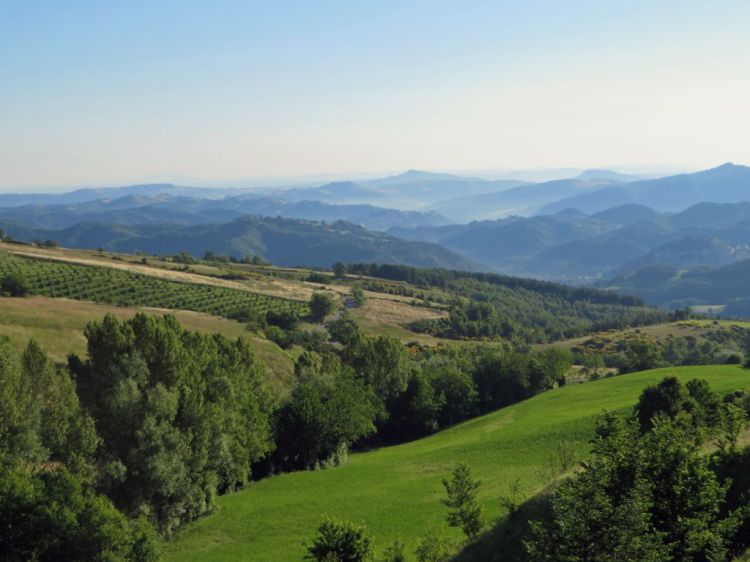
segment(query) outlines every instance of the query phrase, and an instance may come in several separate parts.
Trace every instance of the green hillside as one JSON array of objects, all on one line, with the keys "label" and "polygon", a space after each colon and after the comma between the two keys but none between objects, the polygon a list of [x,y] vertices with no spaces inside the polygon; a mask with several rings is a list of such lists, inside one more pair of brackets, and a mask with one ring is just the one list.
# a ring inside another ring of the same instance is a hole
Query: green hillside
[{"label": "green hillside", "polygon": [[658,381],[667,374],[676,374],[684,380],[698,377],[707,379],[716,391],[723,392],[750,386],[750,372],[736,366],[700,366],[662,369],[607,379],[547,392],[528,400],[414,442],[353,455],[347,465],[335,469],[287,474],[263,480],[243,491],[220,498],[218,512],[189,526],[173,541],[165,545],[165,560],[195,560],[299,561],[305,554],[304,541],[310,541],[322,516],[327,514],[355,521],[365,521],[373,532],[379,552],[399,536],[410,551],[431,522],[452,533],[445,524],[441,481],[457,461],[466,461],[483,483],[480,491],[489,519],[497,518],[500,511],[498,499],[517,478],[525,494],[532,495],[546,483],[539,470],[544,464],[551,448],[562,440],[569,442],[581,456],[585,455],[595,416],[605,408],[627,412],[634,403],[643,387]]}]

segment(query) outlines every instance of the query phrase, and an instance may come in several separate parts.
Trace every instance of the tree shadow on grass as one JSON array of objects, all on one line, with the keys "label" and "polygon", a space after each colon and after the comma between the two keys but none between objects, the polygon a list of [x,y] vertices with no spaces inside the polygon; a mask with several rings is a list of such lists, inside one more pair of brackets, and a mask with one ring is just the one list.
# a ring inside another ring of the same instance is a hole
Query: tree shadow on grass
[{"label": "tree shadow on grass", "polygon": [[523,542],[530,538],[529,521],[547,519],[549,516],[551,496],[555,487],[551,485],[525,502],[512,514],[500,519],[487,531],[475,541],[466,545],[455,558],[455,562],[512,562],[526,560]]}]

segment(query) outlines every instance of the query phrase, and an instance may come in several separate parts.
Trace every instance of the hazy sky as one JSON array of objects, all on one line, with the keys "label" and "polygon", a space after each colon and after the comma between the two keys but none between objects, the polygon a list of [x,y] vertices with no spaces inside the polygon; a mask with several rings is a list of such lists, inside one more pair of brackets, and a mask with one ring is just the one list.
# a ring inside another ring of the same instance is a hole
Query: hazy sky
[{"label": "hazy sky", "polygon": [[128,183],[157,177],[219,179],[408,169],[464,170],[641,165],[671,165],[694,169],[727,162],[750,163],[750,1],[662,0],[450,1],[228,1],[0,0],[0,188]]}]

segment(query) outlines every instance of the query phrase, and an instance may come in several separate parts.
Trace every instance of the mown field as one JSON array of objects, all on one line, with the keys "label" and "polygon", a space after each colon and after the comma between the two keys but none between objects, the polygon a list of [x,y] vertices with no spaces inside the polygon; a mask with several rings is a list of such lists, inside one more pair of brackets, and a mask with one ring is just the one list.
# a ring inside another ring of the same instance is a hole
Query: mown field
[{"label": "mown field", "polygon": [[604,408],[628,413],[643,388],[669,374],[677,374],[683,381],[698,377],[707,379],[715,390],[721,392],[750,387],[750,372],[737,366],[700,366],[668,368],[621,376],[550,391],[520,403],[414,442],[353,455],[345,466],[328,470],[292,473],[265,479],[240,492],[221,497],[218,512],[189,526],[174,540],[165,545],[165,559],[173,561],[300,561],[305,553],[304,543],[312,538],[321,519],[326,514],[368,524],[374,535],[378,552],[397,538],[403,540],[411,552],[428,525],[441,526],[449,536],[458,537],[458,532],[447,527],[444,521],[445,509],[440,503],[443,493],[441,482],[456,462],[465,461],[482,481],[480,495],[489,520],[497,518],[500,513],[499,496],[508,492],[513,482],[518,481],[522,493],[528,497],[542,489],[547,482],[543,469],[554,446],[564,440],[581,458],[585,456],[594,419]]}]

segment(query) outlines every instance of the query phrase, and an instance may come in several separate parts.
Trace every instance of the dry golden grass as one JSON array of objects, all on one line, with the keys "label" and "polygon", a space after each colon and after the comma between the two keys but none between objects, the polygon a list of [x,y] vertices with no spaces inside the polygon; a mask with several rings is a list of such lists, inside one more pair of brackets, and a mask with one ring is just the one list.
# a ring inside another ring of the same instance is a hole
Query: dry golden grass
[{"label": "dry golden grass", "polygon": [[429,308],[415,306],[374,293],[369,293],[365,305],[357,309],[361,316],[380,323],[389,324],[404,324],[421,320],[437,319],[447,317],[447,312],[436,310]]},{"label": "dry golden grass", "polygon": [[[311,283],[295,277],[308,275],[312,270],[300,269],[272,266],[257,266],[245,264],[232,264],[217,266],[202,263],[189,265],[190,271],[179,271],[180,264],[153,257],[147,257],[147,263],[141,263],[143,256],[93,250],[84,250],[64,248],[51,248],[0,242],[0,249],[19,256],[29,256],[85,265],[102,266],[160,278],[168,280],[210,285],[242,290],[299,301],[308,301],[314,292],[325,291],[343,298],[351,293],[350,285]],[[408,303],[414,299],[407,296],[364,291],[368,298]],[[238,273],[246,277],[238,280],[222,279],[218,277],[226,272]],[[333,275],[327,272],[316,273],[333,279]],[[360,276],[347,276],[348,280],[360,279]],[[386,282],[398,286],[406,284],[399,282]]]},{"label": "dry golden grass", "polygon": [[30,338],[36,339],[54,361],[63,363],[70,352],[85,356],[86,342],[83,331],[87,323],[103,318],[109,312],[121,319],[131,318],[137,312],[174,315],[186,329],[204,333],[220,333],[231,338],[242,337],[248,341],[256,354],[263,362],[272,378],[283,388],[290,388],[292,384],[295,354],[283,350],[270,341],[248,332],[242,323],[218,317],[191,311],[120,307],[82,301],[35,296],[26,298],[14,298],[0,297],[0,335],[8,336],[18,349],[24,347]]},{"label": "dry golden grass", "polygon": [[[191,272],[175,270],[176,264],[154,258],[148,258],[148,264],[139,263],[142,257],[128,254],[59,248],[49,248],[26,245],[0,243],[0,249],[21,256],[29,256],[85,265],[108,267],[168,280],[224,287],[293,300],[306,301],[316,292],[327,292],[340,303],[351,293],[350,285],[313,283],[297,279],[274,275],[278,273],[307,273],[307,271],[284,268],[235,265],[224,267],[201,264],[191,265]],[[445,311],[409,305],[413,298],[405,296],[365,291],[367,299],[365,306],[355,312],[355,316],[365,330],[370,333],[386,333],[408,340],[417,340],[426,343],[436,343],[441,340],[426,335],[414,333],[405,328],[409,322],[446,316]],[[228,280],[215,277],[228,271],[243,273],[246,278],[239,280]]]},{"label": "dry golden grass", "polygon": [[456,343],[451,340],[437,338],[427,334],[416,333],[407,329],[406,325],[415,321],[444,317],[448,314],[442,311],[414,306],[388,298],[376,293],[367,293],[368,298],[363,306],[351,310],[352,314],[364,332],[374,335],[379,335],[383,334],[393,336],[405,341],[417,341],[426,345],[435,345],[439,343]]},{"label": "dry golden grass", "polygon": [[[691,320],[659,324],[634,328],[601,332],[614,339],[631,337],[637,334],[649,336],[657,340],[663,339],[671,335],[676,337],[685,336],[701,336],[718,326],[742,325],[742,323],[731,321],[719,321],[719,325],[714,325],[713,321],[707,320]],[[542,344],[538,347],[559,347],[569,349],[578,346],[595,337],[597,333],[585,336],[547,344]]]}]

